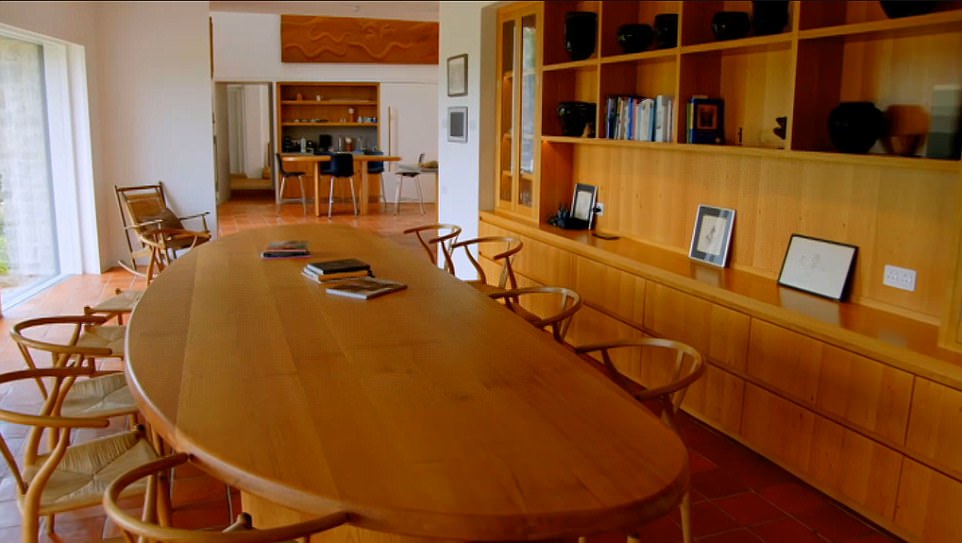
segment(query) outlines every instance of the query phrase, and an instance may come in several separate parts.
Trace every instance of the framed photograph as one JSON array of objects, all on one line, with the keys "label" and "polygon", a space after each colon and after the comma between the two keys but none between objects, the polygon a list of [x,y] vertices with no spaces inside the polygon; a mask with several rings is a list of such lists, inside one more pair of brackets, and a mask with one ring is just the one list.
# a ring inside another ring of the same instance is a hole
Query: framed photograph
[{"label": "framed photograph", "polygon": [[467,115],[467,106],[448,107],[448,142],[454,142],[467,143],[467,126],[468,122]]},{"label": "framed photograph", "polygon": [[570,219],[571,226],[565,228],[577,228],[592,229],[593,223],[597,198],[597,186],[579,183],[575,187],[572,201]]},{"label": "framed photograph", "polygon": [[468,58],[467,54],[463,54],[447,58],[447,96],[462,96],[467,95],[467,74]]},{"label": "framed photograph", "polygon": [[847,297],[857,252],[856,246],[819,239],[792,233],[783,263],[778,282],[779,284],[835,300],[840,301]]},{"label": "framed photograph", "polygon": [[702,204],[698,206],[689,253],[690,258],[702,262],[724,268],[727,264],[735,215],[735,210],[710,206]]}]

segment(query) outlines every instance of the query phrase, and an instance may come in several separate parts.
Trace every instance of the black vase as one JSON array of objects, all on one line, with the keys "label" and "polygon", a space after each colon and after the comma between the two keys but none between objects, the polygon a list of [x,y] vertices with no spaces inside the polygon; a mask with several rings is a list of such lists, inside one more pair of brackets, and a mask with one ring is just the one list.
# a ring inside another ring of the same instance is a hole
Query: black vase
[{"label": "black vase", "polygon": [[557,108],[557,112],[562,125],[562,136],[577,137],[582,137],[585,133],[585,127],[590,123],[594,123],[595,119],[596,107],[594,103],[574,101],[560,102]]},{"label": "black vase", "polygon": [[626,24],[618,28],[618,43],[626,54],[642,52],[650,47],[654,39],[654,33],[652,27],[647,24]]},{"label": "black vase", "polygon": [[572,61],[588,59],[594,51],[597,38],[597,14],[593,12],[576,11],[567,13],[565,17],[564,31],[565,47]]},{"label": "black vase", "polygon": [[655,14],[653,27],[656,39],[656,49],[672,48],[677,46],[678,14],[674,13]]},{"label": "black vase", "polygon": [[845,153],[863,154],[869,151],[884,131],[884,114],[871,102],[842,102],[832,110],[829,116],[829,135],[833,145],[838,150]]},{"label": "black vase", "polygon": [[936,2],[927,0],[879,0],[880,5],[887,17],[892,18],[898,18],[926,14],[932,12],[936,5]]},{"label": "black vase", "polygon": [[788,0],[754,0],[752,3],[753,7],[752,18],[752,26],[754,34],[758,36],[776,34],[782,32],[788,23]]},{"label": "black vase", "polygon": [[712,19],[712,30],[716,40],[729,40],[742,38],[748,35],[751,28],[750,18],[748,12],[736,11],[722,11],[715,13]]}]

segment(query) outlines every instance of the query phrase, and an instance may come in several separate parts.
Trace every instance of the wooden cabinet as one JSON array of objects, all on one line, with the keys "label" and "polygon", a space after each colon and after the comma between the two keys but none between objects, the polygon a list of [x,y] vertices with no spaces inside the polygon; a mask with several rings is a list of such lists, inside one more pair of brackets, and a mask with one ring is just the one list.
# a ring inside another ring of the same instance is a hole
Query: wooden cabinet
[{"label": "wooden cabinet", "polygon": [[[870,101],[883,110],[893,105],[917,105],[928,116],[935,84],[962,84],[962,67],[953,54],[962,47],[962,2],[938,2],[932,14],[888,19],[877,2],[788,1],[788,23],[780,33],[720,41],[712,36],[711,19],[719,10],[752,11],[752,1],[644,2],[571,1],[516,3],[502,10],[502,23],[520,25],[520,14],[528,10],[538,23],[540,49],[535,52],[535,145],[530,206],[518,204],[519,186],[527,182],[506,149],[517,149],[505,128],[517,121],[519,85],[500,87],[501,120],[497,212],[541,225],[560,207],[568,205],[576,182],[595,185],[606,212],[596,220],[597,228],[686,255],[696,211],[700,203],[737,210],[730,267],[768,279],[777,278],[789,238],[794,232],[860,247],[850,301],[939,326],[940,346],[962,353],[962,213],[962,162],[924,157],[924,145],[912,157],[889,155],[880,140],[866,155],[836,152],[829,137],[828,114],[841,101]],[[605,136],[607,97],[672,95],[674,123],[668,143],[620,140]],[[686,102],[696,94],[724,99],[724,145],[686,144]],[[650,24],[661,14],[678,15],[677,46],[625,54],[617,42],[618,27],[626,23]],[[564,47],[564,17],[569,11],[592,11],[598,14],[598,41],[591,57],[573,62]],[[568,100],[596,103],[595,131],[590,137],[563,136],[557,107]],[[886,264],[917,271],[916,291],[897,290],[882,283]],[[506,67],[503,57],[499,77],[508,82]],[[785,133],[774,133],[781,118],[785,119]],[[502,25],[502,52],[508,38]]]},{"label": "wooden cabinet", "polygon": [[277,98],[277,113],[278,145],[282,152],[285,139],[298,143],[302,137],[311,142],[311,149],[316,148],[320,135],[330,136],[333,148],[350,151],[379,147],[378,137],[379,115],[379,83],[287,82],[278,82],[275,94]]}]

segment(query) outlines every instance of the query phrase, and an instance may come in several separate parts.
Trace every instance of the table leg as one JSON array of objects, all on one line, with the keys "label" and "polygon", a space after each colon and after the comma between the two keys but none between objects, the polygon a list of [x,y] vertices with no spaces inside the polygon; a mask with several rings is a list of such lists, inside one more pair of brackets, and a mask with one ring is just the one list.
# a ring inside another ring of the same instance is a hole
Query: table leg
[{"label": "table leg", "polygon": [[[361,216],[368,214],[369,177],[367,170],[367,162],[361,161],[359,162],[361,175],[360,204],[359,208]],[[356,172],[357,168],[355,168]]]},{"label": "table leg", "polygon": [[315,216],[319,217],[321,215],[320,210],[320,178],[319,174],[320,168],[320,161],[316,161],[318,162],[314,162],[314,206]]}]

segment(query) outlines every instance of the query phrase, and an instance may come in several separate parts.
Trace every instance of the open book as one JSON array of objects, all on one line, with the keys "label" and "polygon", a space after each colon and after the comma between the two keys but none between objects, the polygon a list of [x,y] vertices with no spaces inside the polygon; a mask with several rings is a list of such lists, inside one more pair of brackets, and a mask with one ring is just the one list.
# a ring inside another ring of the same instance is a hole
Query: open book
[{"label": "open book", "polygon": [[363,278],[347,279],[336,282],[325,288],[329,294],[360,299],[367,299],[379,296],[407,288],[406,284],[398,282],[372,277],[361,277]]}]

